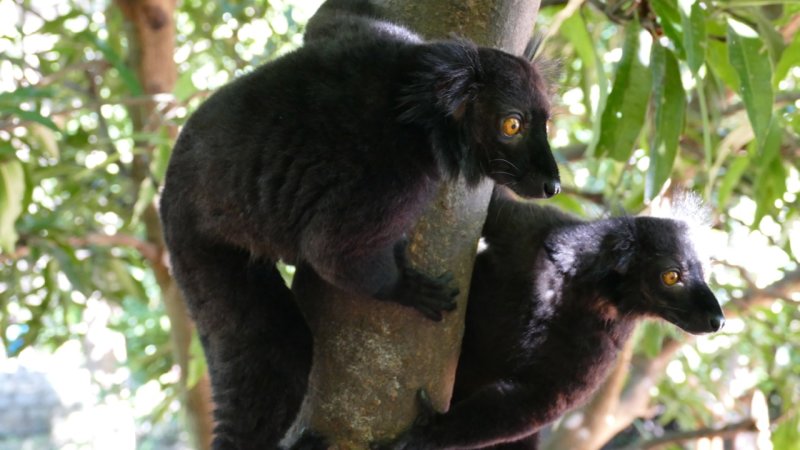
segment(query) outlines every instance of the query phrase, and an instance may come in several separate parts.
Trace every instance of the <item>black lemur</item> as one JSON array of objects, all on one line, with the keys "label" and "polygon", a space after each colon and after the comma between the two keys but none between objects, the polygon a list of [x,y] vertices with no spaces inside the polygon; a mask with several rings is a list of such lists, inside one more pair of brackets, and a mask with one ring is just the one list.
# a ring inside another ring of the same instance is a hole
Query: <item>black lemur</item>
[{"label": "black lemur", "polygon": [[548,87],[536,65],[527,59],[460,40],[427,42],[409,30],[380,19],[368,1],[330,1],[312,21],[307,43],[301,48],[260,67],[220,89],[201,105],[182,129],[169,163],[160,209],[173,271],[201,337],[210,370],[216,421],[214,449],[273,449],[294,418],[306,388],[312,348],[310,332],[275,266],[275,261],[308,265],[324,279],[342,289],[414,307],[431,319],[440,320],[443,311],[454,309],[457,289],[448,275],[430,276],[410,267],[405,256],[405,235],[431,201],[441,184],[462,176],[471,187],[487,176],[527,197],[550,197],[559,191],[559,173],[547,140],[546,125],[549,114]]},{"label": "black lemur", "polygon": [[377,448],[418,450],[492,448],[536,449],[537,430],[586,400],[605,378],[638,319],[658,316],[693,334],[718,331],[724,322],[721,307],[705,282],[686,221],[648,217],[624,217],[584,222],[555,209],[516,202],[494,194],[483,232],[488,248],[477,257],[468,304],[465,334],[450,411],[442,414],[432,411],[421,393],[423,412],[416,424],[394,442]]}]

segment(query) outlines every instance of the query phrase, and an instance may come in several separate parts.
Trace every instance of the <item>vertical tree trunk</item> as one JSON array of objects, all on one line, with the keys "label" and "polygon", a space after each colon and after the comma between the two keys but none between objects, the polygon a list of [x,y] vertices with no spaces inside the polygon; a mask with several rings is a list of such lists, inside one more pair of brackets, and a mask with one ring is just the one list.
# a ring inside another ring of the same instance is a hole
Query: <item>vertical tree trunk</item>
[{"label": "vertical tree trunk", "polygon": [[[207,374],[195,385],[189,388],[187,382],[190,346],[193,326],[188,316],[182,296],[166,265],[166,251],[156,206],[151,202],[141,216],[145,227],[147,240],[157,248],[162,257],[151,265],[162,293],[166,311],[171,323],[170,331],[174,358],[180,369],[180,381],[181,397],[193,446],[199,450],[210,449],[213,428],[210,386]],[[177,72],[174,60],[175,25],[174,20],[176,0],[116,0],[125,17],[129,30],[130,64],[136,71],[144,94],[149,95],[172,92],[177,78]],[[162,125],[155,120],[155,102],[130,109],[135,130],[139,132],[154,132]],[[135,155],[133,163],[132,177],[135,187],[149,181],[149,164],[152,147],[137,141],[137,147],[144,147],[148,152]],[[168,133],[174,138],[177,134],[175,127],[169,126]]]},{"label": "vertical tree trunk", "polygon": [[[487,181],[475,189],[467,189],[463,182],[443,187],[432,207],[425,214],[411,234],[409,250],[413,264],[429,273],[438,274],[446,270],[452,271],[461,291],[457,311],[451,313],[440,323],[429,321],[413,310],[367,298],[352,297],[326,284],[310,271],[299,270],[294,281],[295,292],[307,316],[314,335],[314,360],[309,382],[309,391],[292,434],[305,427],[321,432],[339,448],[365,448],[368,442],[392,437],[411,424],[416,414],[416,390],[426,388],[438,410],[448,408],[460,347],[469,284],[478,239],[493,185]],[[450,0],[376,0],[388,9],[393,18],[429,38],[441,38],[453,33],[470,39],[481,45],[492,46],[519,54],[530,37],[540,1]]]}]

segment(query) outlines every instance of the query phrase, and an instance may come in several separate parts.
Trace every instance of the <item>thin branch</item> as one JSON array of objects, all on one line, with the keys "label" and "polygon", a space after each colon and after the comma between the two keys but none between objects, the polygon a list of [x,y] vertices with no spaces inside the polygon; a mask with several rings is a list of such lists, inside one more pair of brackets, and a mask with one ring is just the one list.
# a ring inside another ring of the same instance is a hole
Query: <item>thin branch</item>
[{"label": "thin branch", "polygon": [[12,253],[0,253],[0,264],[10,263],[23,258],[27,257],[30,253],[30,248],[24,245],[22,246],[17,246]]},{"label": "thin branch", "polygon": [[764,288],[760,288],[752,287],[748,289],[743,297],[733,300],[728,304],[739,311],[744,311],[753,307],[768,305],[777,300],[784,300],[797,303],[799,299],[793,298],[793,294],[800,292],[800,268],[793,271],[786,272],[782,278],[774,283]]},{"label": "thin branch", "polygon": [[[130,235],[118,233],[119,234],[109,235],[97,233],[93,233],[80,237],[70,237],[66,241],[71,247],[80,248],[91,246],[116,247],[126,247],[136,250],[147,260],[154,265],[164,265],[161,256],[161,252],[158,246]],[[15,248],[14,252],[5,254],[0,254],[0,264],[11,262],[27,257],[30,253],[30,247],[27,245],[20,245]]]},{"label": "thin branch", "polygon": [[137,238],[133,236],[119,233],[112,235],[99,234],[89,234],[83,237],[73,237],[66,240],[72,247],[86,247],[91,245],[113,247],[127,247],[137,250],[149,263],[162,265],[160,248],[154,244]]},{"label": "thin branch", "polygon": [[42,77],[36,85],[32,85],[29,87],[42,88],[58,81],[65,76],[71,73],[77,73],[84,72],[88,70],[102,72],[110,68],[111,64],[105,60],[93,60],[91,61],[85,61],[64,67],[61,69],[48,75]]},{"label": "thin branch", "polygon": [[[774,99],[773,106],[778,106],[784,104],[793,103],[798,100],[800,100],[800,91],[786,91],[776,93]],[[744,110],[745,106],[745,102],[739,102],[725,108],[722,112],[722,116],[729,116]]]},{"label": "thin branch", "polygon": [[781,30],[780,32],[784,40],[787,45],[791,42],[795,35],[800,29],[800,15],[795,15]]},{"label": "thin branch", "polygon": [[[175,103],[175,99],[171,98],[167,99],[162,93],[154,96],[146,96],[123,98],[111,100],[102,100],[85,102],[78,106],[66,108],[62,110],[51,112],[47,118],[69,115],[76,112],[88,109],[94,110],[106,105],[140,105],[151,104],[154,102]],[[25,120],[12,116],[9,120],[0,121],[0,130],[8,131],[14,128],[32,123],[34,122],[30,120]]]},{"label": "thin branch", "polygon": [[759,431],[753,419],[749,418],[740,422],[729,424],[721,428],[705,428],[694,430],[669,433],[657,438],[649,440],[637,442],[627,447],[622,450],[635,450],[658,449],[671,444],[678,444],[703,438],[719,437],[724,438],[732,437],[743,432],[754,432]]}]

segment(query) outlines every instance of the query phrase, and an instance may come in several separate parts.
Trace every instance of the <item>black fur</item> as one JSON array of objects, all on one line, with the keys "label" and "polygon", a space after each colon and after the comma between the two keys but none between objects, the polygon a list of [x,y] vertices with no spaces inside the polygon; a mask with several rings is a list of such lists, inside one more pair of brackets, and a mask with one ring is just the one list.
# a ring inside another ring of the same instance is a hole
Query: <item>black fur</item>
[{"label": "black fur", "polygon": [[[473,185],[487,175],[512,186],[521,196],[548,196],[558,192],[558,172],[545,135],[549,104],[544,83],[534,66],[524,59],[459,40],[426,43],[407,29],[372,18],[368,2],[332,0],[311,23],[305,46],[232,82],[210,97],[188,120],[174,148],[161,201],[161,214],[173,269],[199,331],[209,363],[216,413],[215,448],[274,449],[299,408],[310,366],[311,340],[308,328],[273,264],[278,260],[309,265],[324,279],[342,289],[412,306],[434,320],[453,307],[456,290],[449,275],[433,277],[417,272],[405,262],[405,235],[443,183],[462,175]],[[500,119],[512,111],[523,118],[523,133],[511,139],[500,136]]]},{"label": "black fur", "polygon": [[[435,413],[426,402],[420,402],[424,419],[386,448],[415,450],[493,448],[536,449],[536,431],[583,401],[601,384],[638,319],[649,316],[663,318],[694,334],[717,331],[724,323],[720,306],[704,281],[702,270],[684,222],[664,218],[630,217],[584,222],[553,209],[514,202],[495,196],[483,231],[489,248],[477,257],[468,307],[466,328],[451,410],[444,414]],[[670,288],[661,281],[662,272],[673,269],[681,271],[681,281]]]}]

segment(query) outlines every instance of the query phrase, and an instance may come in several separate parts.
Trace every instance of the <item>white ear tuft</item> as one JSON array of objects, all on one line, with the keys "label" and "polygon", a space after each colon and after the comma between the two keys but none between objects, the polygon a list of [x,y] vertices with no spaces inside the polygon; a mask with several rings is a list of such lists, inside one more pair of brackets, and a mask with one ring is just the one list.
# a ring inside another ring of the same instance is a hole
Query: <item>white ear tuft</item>
[{"label": "white ear tuft", "polygon": [[671,196],[660,195],[653,199],[649,206],[647,215],[654,217],[659,217],[682,221],[693,228],[709,228],[711,224],[711,210],[704,203],[700,195],[692,191],[684,190],[674,190]]},{"label": "white ear tuft", "polygon": [[[650,205],[650,215],[654,217],[661,217],[684,222],[689,228],[689,238],[694,247],[698,257],[702,261],[704,266],[708,265],[713,252],[712,246],[714,241],[711,237],[712,214],[711,210],[703,201],[700,195],[692,191],[679,189],[674,189],[670,197],[664,196],[657,196]],[[705,267],[706,274],[709,267]]]}]

